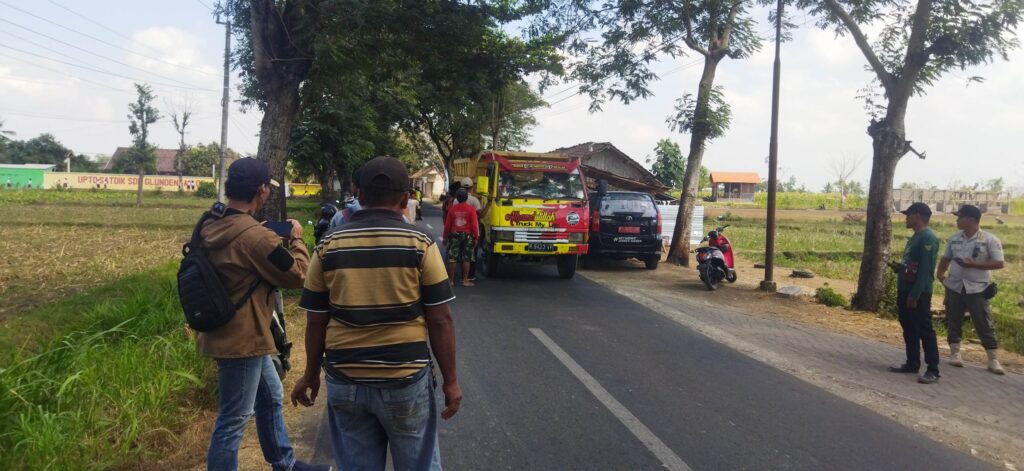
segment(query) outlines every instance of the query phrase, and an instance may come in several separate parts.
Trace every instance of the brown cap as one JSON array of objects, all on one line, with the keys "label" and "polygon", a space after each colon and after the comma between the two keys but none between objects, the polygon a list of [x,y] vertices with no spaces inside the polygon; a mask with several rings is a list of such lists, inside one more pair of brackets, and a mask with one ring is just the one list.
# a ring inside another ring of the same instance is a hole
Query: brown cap
[{"label": "brown cap", "polygon": [[410,187],[408,170],[404,164],[396,158],[384,156],[380,156],[371,160],[359,169],[359,188],[364,191],[381,191],[404,192],[408,191]]}]

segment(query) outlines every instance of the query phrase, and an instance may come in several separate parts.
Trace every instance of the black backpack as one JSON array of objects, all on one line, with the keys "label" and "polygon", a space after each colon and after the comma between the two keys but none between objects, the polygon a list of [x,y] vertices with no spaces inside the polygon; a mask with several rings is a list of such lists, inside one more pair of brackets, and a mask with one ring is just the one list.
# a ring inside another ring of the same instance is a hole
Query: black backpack
[{"label": "black backpack", "polygon": [[184,256],[177,275],[179,298],[187,324],[196,331],[205,332],[219,328],[229,322],[234,316],[236,312],[252,295],[259,285],[258,279],[237,303],[232,302],[218,273],[201,244],[200,230],[207,220],[222,218],[225,208],[223,204],[217,203],[201,217],[195,227],[190,241],[183,246],[182,252]]}]

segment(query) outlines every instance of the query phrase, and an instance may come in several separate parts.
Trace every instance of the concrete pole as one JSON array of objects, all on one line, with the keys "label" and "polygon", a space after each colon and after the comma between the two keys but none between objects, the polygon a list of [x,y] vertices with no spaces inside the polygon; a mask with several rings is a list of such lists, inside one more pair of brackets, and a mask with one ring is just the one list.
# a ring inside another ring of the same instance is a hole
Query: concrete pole
[{"label": "concrete pole", "polygon": [[228,118],[230,94],[229,84],[230,72],[231,30],[231,21],[229,7],[230,3],[226,0],[223,5],[225,18],[225,22],[221,22],[218,15],[218,24],[225,24],[225,30],[224,73],[223,82],[221,135],[220,146],[218,172],[218,202],[225,202],[226,151],[227,147]]},{"label": "concrete pole", "polygon": [[783,0],[777,0],[776,23],[775,54],[773,72],[772,109],[769,160],[768,199],[765,256],[765,277],[759,286],[763,291],[774,292],[777,286],[773,278],[774,270],[774,252],[776,229],[776,199],[778,152],[778,135],[781,67],[780,51],[783,10]]}]

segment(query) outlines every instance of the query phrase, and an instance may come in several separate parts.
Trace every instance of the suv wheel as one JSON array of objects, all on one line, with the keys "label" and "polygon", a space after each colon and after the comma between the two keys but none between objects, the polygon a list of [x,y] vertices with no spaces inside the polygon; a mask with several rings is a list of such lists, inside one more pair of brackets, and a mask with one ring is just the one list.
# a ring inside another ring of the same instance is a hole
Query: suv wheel
[{"label": "suv wheel", "polygon": [[660,260],[660,255],[653,255],[644,260],[646,269],[651,270],[657,270]]}]

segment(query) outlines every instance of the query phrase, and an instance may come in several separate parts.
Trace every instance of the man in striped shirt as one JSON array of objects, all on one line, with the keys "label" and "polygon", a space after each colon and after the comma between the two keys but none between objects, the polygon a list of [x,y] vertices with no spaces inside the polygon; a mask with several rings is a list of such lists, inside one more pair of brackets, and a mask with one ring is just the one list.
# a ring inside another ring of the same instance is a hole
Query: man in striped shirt
[{"label": "man in striped shirt", "polygon": [[360,169],[360,201],[364,209],[354,215],[350,221],[327,234],[312,256],[299,308],[307,311],[306,349],[307,369],[292,393],[293,404],[312,405],[320,386],[320,365],[326,373],[333,450],[340,469],[384,469],[389,446],[396,470],[440,469],[431,352],[442,373],[446,407],[440,416],[446,420],[458,412],[462,394],[456,378],[454,329],[448,304],[454,297],[440,252],[431,235],[401,219],[408,202],[409,172],[399,160],[388,157],[376,157]]}]

